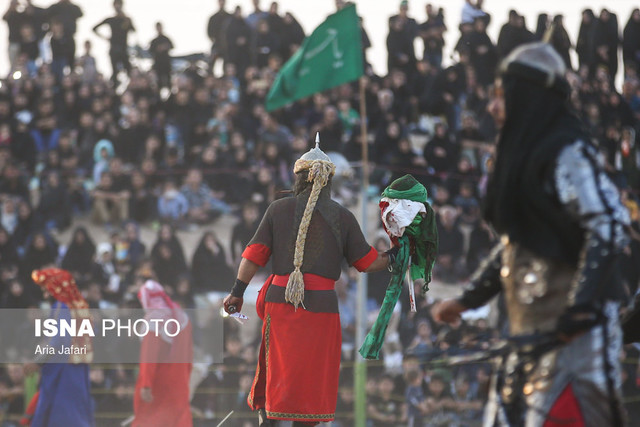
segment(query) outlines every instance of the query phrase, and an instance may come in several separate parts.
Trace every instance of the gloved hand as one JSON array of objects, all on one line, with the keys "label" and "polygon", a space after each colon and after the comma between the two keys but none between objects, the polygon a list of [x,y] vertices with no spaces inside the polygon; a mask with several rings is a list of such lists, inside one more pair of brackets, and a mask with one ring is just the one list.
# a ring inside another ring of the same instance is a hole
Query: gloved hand
[{"label": "gloved hand", "polygon": [[602,321],[602,313],[599,308],[592,304],[582,304],[580,305],[568,307],[558,320],[557,326],[557,330],[563,340],[569,341],[581,334],[589,330]]},{"label": "gloved hand", "polygon": [[229,314],[232,314],[236,312],[240,312],[242,308],[243,302],[243,298],[234,297],[230,293],[223,301],[224,310]]},{"label": "gloved hand", "polygon": [[399,252],[399,246],[393,246],[393,247],[386,251],[384,252],[388,255],[389,259],[389,271],[393,271],[397,266],[396,262],[396,258]]}]

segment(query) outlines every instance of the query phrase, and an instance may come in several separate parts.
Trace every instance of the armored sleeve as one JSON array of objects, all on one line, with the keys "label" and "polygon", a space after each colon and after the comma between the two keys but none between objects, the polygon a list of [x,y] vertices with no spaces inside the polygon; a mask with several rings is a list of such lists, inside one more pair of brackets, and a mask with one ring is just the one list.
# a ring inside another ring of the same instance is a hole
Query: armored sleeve
[{"label": "armored sleeve", "polygon": [[504,247],[503,243],[498,243],[492,250],[487,258],[481,264],[472,276],[469,284],[465,289],[462,295],[458,300],[461,304],[467,308],[472,309],[479,307],[485,304],[501,291],[500,271],[502,263],[502,254]]},{"label": "armored sleeve", "polygon": [[343,250],[344,255],[349,265],[353,266],[359,271],[363,271],[370,266],[377,257],[377,251],[367,243],[366,239],[354,215],[344,207],[341,211],[341,217],[343,224],[344,235]]},{"label": "armored sleeve", "polygon": [[243,252],[242,257],[251,261],[263,267],[267,264],[272,252],[273,242],[273,222],[272,218],[273,212],[273,203],[268,208],[260,223],[260,224],[253,237]]},{"label": "armored sleeve", "polygon": [[622,204],[618,190],[605,172],[595,148],[580,140],[562,149],[558,157],[554,173],[555,187],[559,201],[567,212],[578,222],[585,233],[584,245],[581,249],[577,272],[574,277],[569,298],[569,305],[593,305],[598,306],[607,288],[606,277],[617,256],[629,244],[628,228],[630,221],[628,210]]}]

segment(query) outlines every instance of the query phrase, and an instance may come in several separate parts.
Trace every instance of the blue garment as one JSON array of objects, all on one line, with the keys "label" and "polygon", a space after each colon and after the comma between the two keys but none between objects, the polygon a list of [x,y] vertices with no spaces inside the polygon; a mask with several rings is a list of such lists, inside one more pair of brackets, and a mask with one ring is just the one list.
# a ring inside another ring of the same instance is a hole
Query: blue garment
[{"label": "blue garment", "polygon": [[162,196],[158,199],[158,214],[163,219],[171,219],[175,220],[179,219],[188,212],[189,207],[187,199],[180,193],[176,191],[171,197],[166,197],[166,194]]},{"label": "blue garment", "polygon": [[[42,365],[38,400],[35,412],[31,421],[31,427],[94,427],[93,402],[90,391],[89,368],[88,364],[76,364],[66,363],[69,355],[54,355],[49,361],[54,360],[61,363],[46,363]],[[70,319],[70,314],[68,308],[65,304],[56,301],[52,307],[53,311],[52,317]],[[62,345],[70,345],[70,337],[54,337],[50,343],[56,350]]]}]

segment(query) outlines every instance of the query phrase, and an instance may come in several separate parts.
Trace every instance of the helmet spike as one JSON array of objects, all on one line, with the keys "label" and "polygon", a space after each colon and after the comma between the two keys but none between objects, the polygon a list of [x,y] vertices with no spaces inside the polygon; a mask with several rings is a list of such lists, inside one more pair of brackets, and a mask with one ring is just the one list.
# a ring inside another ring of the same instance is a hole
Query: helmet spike
[{"label": "helmet spike", "polygon": [[316,144],[315,148],[318,148],[319,150],[319,144],[320,140],[319,131],[318,133],[317,131],[315,140]]}]

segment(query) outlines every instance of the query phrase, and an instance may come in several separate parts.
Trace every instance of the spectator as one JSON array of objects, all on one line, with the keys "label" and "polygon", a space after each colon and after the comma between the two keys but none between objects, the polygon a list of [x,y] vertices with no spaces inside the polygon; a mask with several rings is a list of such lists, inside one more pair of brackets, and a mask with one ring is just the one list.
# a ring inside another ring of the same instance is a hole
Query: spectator
[{"label": "spectator", "polygon": [[416,20],[408,15],[409,4],[407,0],[402,0],[399,6],[399,10],[398,14],[391,16],[388,21],[390,30],[397,22],[402,22],[402,28],[406,33],[408,38],[413,45],[413,40],[417,37],[418,33],[418,26]]},{"label": "spectator", "polygon": [[453,171],[458,153],[457,144],[451,141],[446,125],[439,121],[435,126],[434,136],[425,146],[423,154],[428,166],[433,169],[436,173],[444,173]]},{"label": "spectator", "polygon": [[595,26],[596,19],[592,9],[586,9],[582,11],[582,17],[576,44],[576,52],[578,56],[579,64],[579,68],[581,69],[586,66],[591,69],[594,58],[595,50],[594,46],[593,33]]},{"label": "spectator", "polygon": [[101,35],[97,30],[104,25],[108,25],[111,31],[110,38],[110,48],[109,53],[113,72],[111,80],[115,87],[118,85],[118,74],[122,67],[126,72],[130,76],[131,68],[128,52],[128,43],[127,41],[129,32],[134,32],[136,31],[131,18],[126,15],[123,10],[123,4],[122,0],[114,0],[113,5],[115,12],[113,17],[107,18],[93,27],[93,31],[99,36],[107,41],[106,37]]},{"label": "spectator", "polygon": [[9,33],[8,42],[9,40],[8,51],[8,56],[11,68],[13,70],[17,62],[18,56],[21,52],[21,25],[22,21],[18,7],[19,5],[18,0],[10,0],[8,9],[3,16],[3,20],[7,22]]},{"label": "spectator", "polygon": [[423,373],[421,369],[417,368],[405,372],[405,379],[407,383],[405,394],[405,398],[408,409],[408,427],[416,427],[423,426],[425,417],[429,410],[422,385],[423,385]]},{"label": "spectator", "polygon": [[396,19],[390,22],[389,33],[386,42],[388,55],[387,66],[389,71],[397,69],[402,71],[407,75],[411,75],[416,63],[415,53],[412,34],[411,30],[405,28],[410,25],[406,20],[400,19]]},{"label": "spectator", "polygon": [[434,345],[432,333],[432,329],[428,320],[422,319],[417,322],[416,335],[411,343],[406,347],[406,352],[422,361],[428,360],[429,356],[434,354]]},{"label": "spectator", "polygon": [[58,139],[61,131],[58,127],[58,123],[53,100],[52,98],[43,98],[38,101],[31,134],[35,142],[39,158],[44,158],[47,152],[56,148],[58,144]]},{"label": "spectator", "polygon": [[325,107],[322,121],[313,128],[311,133],[315,135],[316,132],[320,132],[323,150],[327,152],[342,152],[343,146],[342,136],[344,132],[343,124],[338,115],[338,110],[333,106],[332,105]]},{"label": "spectator", "polygon": [[624,127],[622,131],[619,144],[615,151],[614,158],[614,165],[616,169],[621,172],[625,178],[627,183],[632,190],[636,192],[640,190],[640,150],[637,146],[637,139],[635,130],[630,127]]},{"label": "spectator", "polygon": [[[30,77],[35,77],[37,73],[37,68],[36,61],[40,55],[38,40],[34,29],[32,23],[24,23],[19,27],[18,50],[18,54],[23,56],[26,61],[27,70]],[[55,46],[56,39],[52,39],[52,44]]]},{"label": "spectator", "polygon": [[305,37],[305,33],[302,27],[291,12],[286,12],[283,18],[282,24],[281,41],[281,54],[283,62],[289,59],[301,44]]},{"label": "spectator", "polygon": [[180,241],[176,236],[174,228],[169,223],[162,223],[158,232],[157,239],[152,248],[151,253],[151,257],[157,259],[159,258],[159,247],[164,244],[168,246],[171,251],[173,259],[175,259],[178,270],[182,273],[187,271],[187,266],[182,245]]},{"label": "spectator", "polygon": [[189,209],[189,204],[184,195],[180,193],[174,181],[169,179],[164,184],[164,188],[163,192],[158,199],[158,215],[161,220],[169,221],[173,223],[180,224],[185,219]]},{"label": "spectator", "polygon": [[52,172],[47,174],[46,181],[43,185],[41,191],[41,198],[38,208],[38,212],[42,221],[47,229],[56,229],[59,231],[63,231],[71,225],[71,209],[68,191],[62,181],[58,172]]},{"label": "spectator", "polygon": [[429,409],[426,426],[431,427],[446,425],[451,425],[457,422],[457,418],[455,411],[456,407],[451,394],[449,387],[451,380],[451,374],[442,368],[431,373],[427,382],[426,398],[426,402]]},{"label": "spectator", "polygon": [[464,239],[462,234],[456,225],[457,215],[455,208],[448,206],[444,206],[439,209],[438,214],[438,219],[439,251],[434,272],[434,275],[445,282],[452,283],[459,279],[463,251]]},{"label": "spectator", "polygon": [[100,289],[103,296],[107,301],[114,303],[119,302],[124,290],[121,278],[118,274],[116,268],[113,245],[107,242],[102,242],[97,247],[96,256],[96,260],[93,266],[93,280],[100,285]]},{"label": "spectator", "polygon": [[243,204],[241,221],[235,225],[232,232],[230,245],[231,249],[231,256],[234,264],[239,263],[241,255],[247,245],[255,233],[259,224],[260,214],[257,204],[250,202]]},{"label": "spectator", "polygon": [[497,54],[500,59],[505,58],[513,49],[522,44],[533,40],[529,36],[528,30],[523,26],[523,21],[517,11],[513,9],[509,11],[508,20],[501,28],[497,42]]},{"label": "spectator", "polygon": [[25,181],[25,176],[22,175],[20,170],[15,164],[9,163],[4,169],[0,183],[0,194],[12,196],[25,200],[29,198],[29,189]]},{"label": "spectator", "polygon": [[155,217],[157,203],[149,184],[143,172],[134,169],[131,174],[131,181],[130,196],[128,200],[129,206],[129,217],[139,223],[145,223]]},{"label": "spectator", "polygon": [[114,151],[113,144],[108,140],[105,139],[98,141],[93,150],[93,154],[94,164],[93,171],[92,175],[94,183],[99,183],[104,172],[107,172],[109,164],[115,153]]},{"label": "spectator", "polygon": [[593,61],[591,72],[594,73],[598,66],[605,66],[611,79],[617,74],[618,62],[617,55],[619,43],[619,39],[617,18],[606,9],[602,9],[601,13],[595,23],[592,35],[594,54],[594,63]]},{"label": "spectator", "polygon": [[11,197],[5,197],[3,201],[0,204],[0,226],[4,227],[9,234],[13,234],[18,224],[17,200]]},{"label": "spectator", "polygon": [[173,48],[173,42],[163,33],[163,26],[161,22],[157,22],[156,25],[157,36],[151,41],[149,49],[154,61],[153,68],[156,73],[158,80],[158,87],[170,89],[171,69],[171,59],[170,52]]},{"label": "spectator", "polygon": [[72,132],[68,131],[62,131],[59,138],[58,146],[56,150],[60,160],[61,172],[64,176],[74,176],[77,174],[79,161],[78,153],[73,141]]},{"label": "spectator", "polygon": [[217,218],[220,214],[229,212],[229,207],[222,201],[214,198],[211,190],[203,180],[202,172],[198,169],[193,168],[189,170],[184,184],[180,190],[188,205],[187,216],[187,220],[199,224],[206,223],[213,219]]},{"label": "spectator", "polygon": [[403,176],[407,173],[411,173],[424,167],[426,164],[424,157],[414,153],[410,142],[406,137],[398,139],[397,146],[391,156],[390,163],[393,173],[389,181],[391,182]]},{"label": "spectator", "polygon": [[483,10],[482,11],[483,0],[475,0],[475,2],[472,0],[465,0],[465,3],[462,8],[461,19],[461,24],[468,24],[473,23],[475,19],[480,18],[484,19],[487,26],[490,19],[489,15]]},{"label": "spectator", "polygon": [[553,32],[550,43],[562,58],[568,70],[572,70],[572,67],[569,51],[573,47],[563,23],[563,15],[556,15],[553,19]]},{"label": "spectator", "polygon": [[547,13],[542,13],[538,15],[538,18],[535,33],[535,41],[542,41],[548,29],[549,25],[549,17]]},{"label": "spectator", "polygon": [[12,240],[19,252],[23,253],[29,237],[35,230],[37,225],[36,222],[36,216],[33,212],[31,207],[28,202],[24,200],[20,200],[18,204],[18,223],[12,235]]},{"label": "spectator", "polygon": [[[226,39],[226,54],[225,61],[234,64],[239,76],[244,76],[245,71],[250,64],[251,53],[250,50],[250,43],[252,35],[252,27],[244,20],[240,6],[237,6],[232,16],[226,20],[226,24],[223,37]],[[254,0],[257,5],[259,0]]]},{"label": "spectator", "polygon": [[394,382],[392,377],[388,375],[382,375],[378,381],[376,393],[370,397],[367,408],[367,416],[372,422],[372,427],[378,427],[397,426],[403,423],[403,416],[402,403],[397,397],[393,395],[394,389]]},{"label": "spectator", "polygon": [[470,59],[471,65],[474,69],[478,82],[482,85],[489,85],[494,79],[494,72],[498,58],[496,49],[486,32],[486,23],[484,19],[477,17],[473,24],[474,30],[469,34],[468,41],[468,48],[470,52]]},{"label": "spectator", "polygon": [[13,242],[11,238],[11,235],[4,227],[0,226],[0,263],[4,266],[13,265],[17,265],[19,261],[18,254]]},{"label": "spectator", "polygon": [[72,234],[72,239],[61,262],[61,267],[67,271],[71,272],[80,289],[84,289],[92,278],[94,258],[96,253],[96,248],[94,243],[87,231],[85,227],[77,227]]},{"label": "spectator", "polygon": [[66,52],[66,64],[72,66],[75,61],[75,41],[74,39],[77,27],[77,20],[83,16],[83,11],[69,0],[59,0],[58,2],[51,5],[46,11],[46,16],[51,26],[56,20],[62,24],[62,33],[68,42],[69,48]]},{"label": "spectator", "polygon": [[210,65],[212,72],[217,60],[221,58],[224,63],[226,56],[226,45],[224,35],[225,37],[224,31],[227,24],[227,20],[232,16],[225,9],[226,0],[218,0],[219,10],[209,18],[207,29],[207,34],[212,44]]},{"label": "spectator", "polygon": [[261,10],[260,4],[260,0],[252,0],[253,5],[255,10],[247,16],[246,22],[253,31],[257,29],[259,22],[267,18],[268,16],[268,12]]},{"label": "spectator", "polygon": [[137,269],[144,257],[146,252],[146,246],[141,240],[139,227],[137,223],[132,221],[128,221],[125,226],[125,237],[120,241],[121,247],[117,250],[125,252],[119,256],[122,262],[126,263],[128,267],[128,271],[134,271]]},{"label": "spectator", "polygon": [[225,296],[228,289],[228,283],[233,280],[234,273],[231,267],[231,263],[224,248],[216,235],[213,231],[207,231],[203,235],[197,247],[192,259],[191,268],[192,288],[195,293],[219,292],[221,296]]},{"label": "spectator", "polygon": [[37,151],[34,138],[33,137],[29,130],[29,124],[31,123],[32,115],[27,110],[16,114],[17,121],[16,119],[15,127],[11,134],[11,153],[17,163],[27,171],[32,174],[34,172],[37,160]]},{"label": "spectator", "polygon": [[67,35],[64,23],[58,20],[53,20],[51,23],[51,47],[52,59],[51,68],[53,73],[58,81],[62,80],[64,76],[68,71],[67,67],[72,67],[74,64],[75,47],[75,43],[72,38]]},{"label": "spectator", "polygon": [[630,74],[626,69],[634,70],[636,74],[640,73],[640,9],[636,8],[632,12],[628,21],[624,28],[622,40],[623,46],[622,45],[623,58],[625,69],[625,75]]},{"label": "spectator", "polygon": [[277,55],[280,48],[280,41],[274,30],[270,28],[270,24],[268,20],[264,19],[257,23],[256,32],[252,40],[252,63],[260,68],[266,67],[271,56]]},{"label": "spectator", "polygon": [[467,425],[475,423],[478,420],[482,418],[482,411],[483,405],[478,393],[477,387],[472,384],[470,379],[466,373],[462,372],[457,375],[455,380],[453,397],[457,414],[460,421],[463,425]]},{"label": "spectator", "polygon": [[21,261],[20,272],[21,282],[26,284],[25,294],[30,300],[39,301],[42,299],[42,293],[39,287],[32,281],[31,276],[32,271],[47,266],[52,266],[56,260],[58,245],[51,237],[44,232],[37,232],[30,237],[25,254]]},{"label": "spectator", "polygon": [[94,56],[93,57],[91,52],[92,48],[92,44],[88,39],[84,44],[84,50],[83,55],[78,58],[78,64],[82,69],[82,81],[90,84],[95,82],[98,73],[97,69],[96,60]]},{"label": "spectator", "polygon": [[125,191],[120,190],[116,185],[110,172],[103,172],[99,183],[93,191],[92,195],[93,199],[93,207],[91,215],[94,222],[98,224],[105,224],[110,225],[117,224],[128,218],[128,198]]},{"label": "spectator", "polygon": [[437,69],[441,68],[443,49],[445,43],[444,38],[444,33],[447,29],[444,21],[443,10],[441,9],[436,13],[432,4],[427,2],[426,7],[427,21],[423,23],[419,26],[419,34],[423,41],[424,50],[422,59]]},{"label": "spectator", "polygon": [[153,269],[157,275],[158,281],[164,283],[165,289],[172,295],[176,294],[178,284],[181,279],[187,272],[186,266],[182,262],[180,259],[180,255],[173,252],[171,246],[166,243],[161,243],[154,247],[154,251],[152,251],[151,258]]}]

